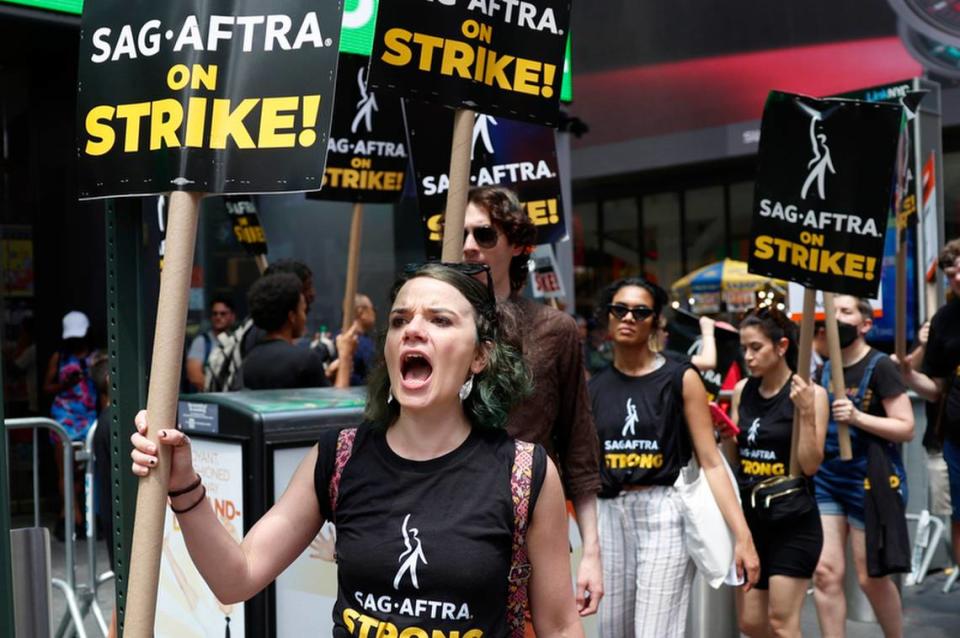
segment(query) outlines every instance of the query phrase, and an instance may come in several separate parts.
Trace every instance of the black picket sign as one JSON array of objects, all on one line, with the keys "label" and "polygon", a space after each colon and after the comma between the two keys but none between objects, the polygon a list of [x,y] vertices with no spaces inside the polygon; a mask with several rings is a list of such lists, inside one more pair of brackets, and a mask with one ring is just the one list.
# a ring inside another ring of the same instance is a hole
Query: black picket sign
[{"label": "black picket sign", "polygon": [[[472,140],[471,186],[502,186],[515,190],[522,205],[538,230],[536,244],[545,244],[559,241],[566,234],[556,153],[555,131],[549,128],[485,114],[476,114]],[[442,231],[442,221],[448,188],[449,150],[452,142],[453,112],[440,107],[404,100],[404,111],[416,181],[418,201],[428,236],[428,252],[439,254]]]},{"label": "black picket sign", "polygon": [[214,193],[290,192],[316,190],[322,182],[334,92],[343,1],[275,0],[211,0],[201,3],[142,0],[99,0],[84,7],[80,46],[78,116],[79,195],[81,199],[169,192],[173,190]]},{"label": "black picket sign", "polygon": [[468,2],[464,0],[380,0],[371,58],[370,87],[402,97],[451,107],[477,110],[488,114],[548,125],[557,124],[566,43],[570,17],[570,0],[546,0],[510,2]]},{"label": "black picket sign", "polygon": [[336,100],[330,134],[324,183],[322,190],[306,194],[308,198],[351,202],[390,203],[399,199],[403,191],[406,171],[408,164],[401,100],[394,95],[379,95],[367,86],[368,60],[366,56],[341,54],[337,79]]},{"label": "black picket sign", "polygon": [[764,110],[759,153],[759,167],[752,220],[749,272],[789,280],[810,288],[874,298],[879,287],[886,228],[895,185],[898,145],[904,117],[903,106],[836,99],[820,99],[771,91]]},{"label": "black picket sign", "polygon": [[[699,372],[711,400],[715,399],[732,367],[741,365],[741,349],[738,333],[716,326],[714,332],[717,354],[717,367],[713,370]],[[667,324],[667,335],[666,349],[689,358],[699,353],[702,345],[700,332],[699,317],[681,309],[675,309]]]},{"label": "black picket sign", "polygon": [[264,230],[260,222],[255,202],[249,196],[228,196],[223,199],[226,210],[232,222],[232,229],[237,240],[249,255],[267,255],[267,242]]}]

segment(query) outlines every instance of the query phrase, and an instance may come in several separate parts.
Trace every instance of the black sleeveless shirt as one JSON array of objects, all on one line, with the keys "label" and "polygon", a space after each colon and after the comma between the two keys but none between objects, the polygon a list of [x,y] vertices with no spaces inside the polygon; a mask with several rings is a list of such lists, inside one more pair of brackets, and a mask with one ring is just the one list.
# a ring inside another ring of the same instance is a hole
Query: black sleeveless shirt
[{"label": "black sleeveless shirt", "polygon": [[682,375],[689,365],[667,357],[659,369],[638,377],[626,375],[612,366],[592,377],[589,383],[592,408],[603,460],[601,466],[602,498],[615,497],[625,485],[673,485],[682,466],[690,459],[690,441],[683,412],[682,387]]},{"label": "black sleeveless shirt", "polygon": [[[514,519],[510,480],[516,446],[503,430],[475,427],[462,445],[445,455],[428,461],[411,461],[398,456],[388,447],[384,430],[364,424],[357,433],[351,456],[341,476],[335,516],[330,512],[329,481],[333,473],[337,433],[334,429],[321,435],[314,483],[323,517],[335,523],[338,572],[338,592],[334,612],[333,636],[459,636],[463,638],[491,638],[509,635],[506,610]],[[547,454],[537,445],[534,456],[530,519],[545,475]]]},{"label": "black sleeveless shirt", "polygon": [[740,489],[747,490],[759,481],[772,477],[788,474],[793,422],[794,406],[790,397],[790,382],[786,383],[777,394],[769,398],[764,398],[759,391],[761,379],[756,377],[748,379],[742,390],[738,409],[740,433],[737,438],[740,463],[736,473]]}]

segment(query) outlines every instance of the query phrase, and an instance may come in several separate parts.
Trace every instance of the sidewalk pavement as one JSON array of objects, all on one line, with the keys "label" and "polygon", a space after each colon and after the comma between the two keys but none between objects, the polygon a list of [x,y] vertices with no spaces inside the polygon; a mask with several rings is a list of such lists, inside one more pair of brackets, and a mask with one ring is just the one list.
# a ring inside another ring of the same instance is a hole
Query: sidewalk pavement
[{"label": "sidewalk pavement", "polygon": [[[946,577],[942,572],[936,572],[929,575],[920,586],[906,588],[904,595],[904,635],[913,638],[953,638],[958,635],[960,624],[960,587],[956,587],[948,595],[941,592]],[[802,614],[802,628],[804,636],[812,637],[820,635],[812,596],[808,596]],[[883,637],[877,624],[847,621],[847,638],[868,638]],[[65,558],[64,545],[51,536],[51,567],[53,576],[62,579],[65,575]],[[108,623],[114,607],[114,581],[110,580],[98,589],[98,601]],[[76,542],[75,551],[77,559],[77,583],[85,583],[87,576],[87,541],[81,540]],[[54,632],[66,611],[65,599],[60,590],[54,589],[52,593],[52,615]],[[97,574],[109,569],[105,544],[103,540],[97,542]],[[88,615],[84,624],[89,638],[100,637],[99,629],[92,615]],[[707,638],[726,638],[711,636]]]}]

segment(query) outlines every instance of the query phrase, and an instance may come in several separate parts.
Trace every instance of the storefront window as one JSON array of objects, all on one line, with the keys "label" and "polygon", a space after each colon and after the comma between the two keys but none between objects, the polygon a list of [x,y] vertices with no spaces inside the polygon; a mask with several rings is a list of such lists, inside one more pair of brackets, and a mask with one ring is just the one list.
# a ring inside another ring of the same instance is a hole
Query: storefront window
[{"label": "storefront window", "polygon": [[944,236],[941,244],[950,239],[960,237],[960,152],[943,154],[943,170],[944,210]]},{"label": "storefront window", "polygon": [[729,184],[730,219],[729,236],[729,258],[746,261],[749,255],[749,238],[751,222],[754,192],[754,181],[746,181]]},{"label": "storefront window", "polygon": [[685,270],[689,272],[723,258],[726,253],[724,242],[726,236],[724,191],[723,186],[713,186],[709,187],[686,190],[684,196],[685,207],[684,212],[686,240],[686,257]]},{"label": "storefront window", "polygon": [[669,290],[670,284],[684,274],[684,267],[682,262],[683,244],[681,229],[681,216],[680,193],[671,192],[643,196],[642,201],[644,232],[644,268],[646,276]]}]

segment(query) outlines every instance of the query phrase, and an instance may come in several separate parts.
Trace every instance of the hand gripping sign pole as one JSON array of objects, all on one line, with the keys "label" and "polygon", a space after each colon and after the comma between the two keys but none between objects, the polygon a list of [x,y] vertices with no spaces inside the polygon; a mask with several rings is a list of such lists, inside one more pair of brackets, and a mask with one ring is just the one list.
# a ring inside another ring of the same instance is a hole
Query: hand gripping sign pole
[{"label": "hand gripping sign pole", "polygon": [[475,111],[468,109],[456,109],[454,121],[453,141],[451,148],[449,176],[449,189],[446,202],[442,250],[442,261],[447,262],[457,262],[462,261],[464,221],[470,183],[471,150]]},{"label": "hand gripping sign pole", "polygon": [[[810,373],[815,312],[816,290],[806,288],[803,294],[803,315],[801,320],[799,341],[798,364],[797,373],[802,380],[807,383],[811,382]],[[795,410],[793,424],[789,465],[790,476],[800,476],[802,471],[799,463],[798,454],[800,430],[802,426],[800,422],[799,412]]]},{"label": "hand gripping sign pole", "polygon": [[[839,334],[833,293],[823,292],[823,302],[825,315],[826,333],[831,364],[831,383],[835,399],[846,397],[846,387],[843,374],[843,367],[841,347],[839,341]],[[838,439],[840,450],[840,457],[843,461],[852,459],[852,450],[848,423],[838,423]]]},{"label": "hand gripping sign pole", "polygon": [[[341,327],[341,334],[345,334],[352,326],[355,319],[357,287],[363,218],[363,204],[358,202],[353,204],[348,256],[346,282],[343,303],[343,321]],[[341,360],[337,370],[336,387],[348,387],[352,366]]]},{"label": "hand gripping sign pole", "polygon": [[170,449],[159,444],[157,433],[161,428],[174,426],[177,418],[177,406],[184,339],[184,333],[199,214],[200,193],[174,192],[170,197],[164,264],[161,279],[147,405],[151,427],[147,435],[159,450],[159,466],[139,480],[135,524],[132,544],[124,636],[128,638],[153,637],[162,544],[157,540],[162,538],[168,487]]}]

